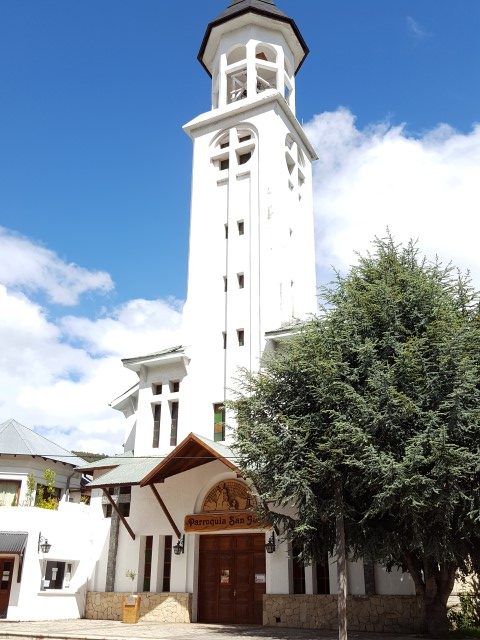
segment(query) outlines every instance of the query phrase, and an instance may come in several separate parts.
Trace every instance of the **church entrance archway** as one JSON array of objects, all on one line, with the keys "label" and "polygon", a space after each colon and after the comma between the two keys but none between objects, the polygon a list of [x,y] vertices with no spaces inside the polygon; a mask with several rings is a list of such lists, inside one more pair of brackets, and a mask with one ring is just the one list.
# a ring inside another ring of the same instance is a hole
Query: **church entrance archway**
[{"label": "church entrance archway", "polygon": [[266,591],[265,546],[265,534],[201,535],[199,550],[198,622],[209,623],[236,624],[262,624],[263,604],[263,595]]}]

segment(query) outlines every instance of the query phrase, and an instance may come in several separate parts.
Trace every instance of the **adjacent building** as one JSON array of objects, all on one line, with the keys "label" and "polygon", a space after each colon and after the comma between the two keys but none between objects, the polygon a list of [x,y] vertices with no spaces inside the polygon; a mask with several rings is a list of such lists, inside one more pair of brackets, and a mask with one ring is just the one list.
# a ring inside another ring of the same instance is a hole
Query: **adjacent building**
[{"label": "adjacent building", "polygon": [[[94,576],[97,560],[107,553],[109,522],[87,504],[81,502],[82,486],[87,482],[76,468],[86,462],[70,452],[16,421],[12,419],[0,424],[0,619],[17,620],[75,618],[83,616],[87,590],[94,587],[88,583]],[[43,491],[44,498],[51,496],[54,508],[48,509],[35,506],[39,491]],[[51,495],[46,490],[45,469],[50,472]]]}]

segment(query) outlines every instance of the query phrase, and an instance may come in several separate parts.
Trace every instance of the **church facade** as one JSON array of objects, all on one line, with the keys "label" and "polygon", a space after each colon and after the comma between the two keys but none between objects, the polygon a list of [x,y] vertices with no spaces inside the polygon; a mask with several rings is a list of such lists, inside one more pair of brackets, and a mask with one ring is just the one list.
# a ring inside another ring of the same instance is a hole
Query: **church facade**
[{"label": "church facade", "polygon": [[[93,473],[92,504],[111,519],[109,548],[99,562],[87,599],[87,617],[118,617],[121,594],[132,589],[143,594],[141,615],[155,620],[330,627],[335,616],[336,566],[332,557],[315,566],[301,566],[293,557],[292,548],[255,516],[255,490],[244,481],[229,447],[235,419],[225,410],[239,367],[257,371],[262,353],[288,337],[292,325],[317,311],[316,295],[312,171],[317,155],[295,115],[296,76],[309,50],[294,20],[283,13],[272,0],[233,0],[227,9],[207,26],[198,59],[212,79],[212,108],[183,126],[193,143],[193,165],[187,302],[184,309],[183,344],[122,361],[138,375],[138,383],[111,403],[126,419],[125,454],[82,469]],[[392,620],[403,630],[416,630],[414,587],[408,575],[359,562],[348,563],[349,592],[365,609],[367,617],[396,601]]]}]

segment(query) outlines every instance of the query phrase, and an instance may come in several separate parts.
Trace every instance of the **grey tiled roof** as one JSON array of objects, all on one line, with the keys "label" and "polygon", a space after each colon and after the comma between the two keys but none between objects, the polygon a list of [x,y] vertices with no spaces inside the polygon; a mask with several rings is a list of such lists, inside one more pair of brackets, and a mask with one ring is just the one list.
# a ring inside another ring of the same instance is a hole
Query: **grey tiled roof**
[{"label": "grey tiled roof", "polygon": [[92,488],[107,486],[124,485],[136,485],[162,461],[163,457],[141,457],[137,458],[130,458],[94,480],[87,487]]},{"label": "grey tiled roof", "polygon": [[0,553],[5,554],[22,554],[26,545],[28,533],[22,532],[0,531]]},{"label": "grey tiled roof", "polygon": [[198,434],[194,434],[197,438],[203,442],[212,449],[214,449],[220,456],[228,459],[235,463],[235,455],[233,451],[227,446],[220,442],[216,442]]},{"label": "grey tiled roof", "polygon": [[78,470],[85,472],[90,470],[103,468],[114,467],[130,462],[133,458],[134,452],[130,451],[115,456],[103,458],[99,460],[88,463],[82,460],[82,465],[78,466]]},{"label": "grey tiled roof", "polygon": [[71,452],[61,447],[55,443],[30,429],[13,419],[11,419],[0,424],[0,454],[38,456],[46,458],[51,460],[63,462],[76,467],[85,464],[84,460],[76,456]]}]

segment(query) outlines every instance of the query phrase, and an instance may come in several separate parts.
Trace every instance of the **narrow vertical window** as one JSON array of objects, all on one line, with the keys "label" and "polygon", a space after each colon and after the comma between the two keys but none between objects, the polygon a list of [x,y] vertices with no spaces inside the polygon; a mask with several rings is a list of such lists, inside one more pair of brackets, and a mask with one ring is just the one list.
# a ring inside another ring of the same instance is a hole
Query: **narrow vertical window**
[{"label": "narrow vertical window", "polygon": [[242,329],[238,329],[237,332],[238,345],[242,347],[243,347],[245,343],[245,339],[244,330]]},{"label": "narrow vertical window", "polygon": [[305,567],[302,561],[297,557],[300,551],[300,550],[294,543],[292,550],[293,560],[292,558],[293,588],[293,594],[305,594]]},{"label": "narrow vertical window", "polygon": [[226,224],[224,225],[225,231],[225,239],[228,239],[228,224]]},{"label": "narrow vertical window", "polygon": [[237,222],[238,232],[239,235],[244,235],[244,221],[242,220]]},{"label": "narrow vertical window", "polygon": [[145,544],[144,563],[144,570],[143,591],[148,593],[151,589],[151,580],[152,560],[153,536],[146,536]]},{"label": "narrow vertical window", "polygon": [[154,404],[153,407],[154,419],[154,423],[152,443],[152,448],[158,448],[159,446],[160,429],[161,413],[161,404]]},{"label": "narrow vertical window", "polygon": [[222,332],[223,344],[223,349],[226,349],[227,347],[227,336],[226,332]]},{"label": "narrow vertical window", "polygon": [[225,440],[225,408],[223,402],[218,404],[214,404],[214,441],[216,442]]},{"label": "narrow vertical window", "polygon": [[170,446],[176,446],[177,442],[178,415],[179,402],[171,402],[170,406],[171,414],[171,427],[170,442]]},{"label": "narrow vertical window", "polygon": [[163,574],[163,579],[162,592],[170,592],[171,563],[172,559],[172,536],[165,536],[164,545],[164,551]]},{"label": "narrow vertical window", "polygon": [[317,594],[329,594],[330,592],[329,570],[328,565],[328,556],[326,553],[324,558],[316,563]]},{"label": "narrow vertical window", "polygon": [[171,393],[175,393],[179,392],[180,382],[178,381],[170,381],[169,384],[170,391]]},{"label": "narrow vertical window", "polygon": [[244,274],[242,273],[238,273],[237,276],[239,290],[244,288]]},{"label": "narrow vertical window", "polygon": [[224,285],[224,292],[227,292],[228,288],[228,281],[227,276],[225,276],[223,277]]}]

